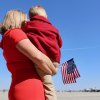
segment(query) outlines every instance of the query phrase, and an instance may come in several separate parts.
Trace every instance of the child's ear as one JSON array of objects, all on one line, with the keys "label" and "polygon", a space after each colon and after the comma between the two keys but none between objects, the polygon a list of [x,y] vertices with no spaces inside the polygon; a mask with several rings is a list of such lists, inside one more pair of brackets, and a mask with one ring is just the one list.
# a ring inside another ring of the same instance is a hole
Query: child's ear
[{"label": "child's ear", "polygon": [[27,21],[25,21],[27,20],[23,21],[21,27],[24,27]]}]

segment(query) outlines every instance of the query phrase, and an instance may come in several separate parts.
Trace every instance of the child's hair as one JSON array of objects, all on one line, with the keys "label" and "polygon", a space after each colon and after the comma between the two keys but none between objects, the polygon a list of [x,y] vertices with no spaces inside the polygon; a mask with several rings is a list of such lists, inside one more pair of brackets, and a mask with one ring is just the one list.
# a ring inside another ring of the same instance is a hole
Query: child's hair
[{"label": "child's hair", "polygon": [[47,18],[47,14],[45,10],[42,6],[38,5],[37,6],[31,7],[29,10],[29,16],[30,18],[36,15],[39,15]]}]

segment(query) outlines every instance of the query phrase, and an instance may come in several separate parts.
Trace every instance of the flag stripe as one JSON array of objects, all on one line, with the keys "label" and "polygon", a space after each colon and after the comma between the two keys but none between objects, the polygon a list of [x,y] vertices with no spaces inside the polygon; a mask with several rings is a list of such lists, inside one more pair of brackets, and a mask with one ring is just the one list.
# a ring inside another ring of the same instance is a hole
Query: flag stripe
[{"label": "flag stripe", "polygon": [[61,68],[62,76],[63,83],[65,84],[66,76],[66,69],[65,71],[66,67],[66,65],[67,64],[63,63]]},{"label": "flag stripe", "polygon": [[80,75],[77,68],[75,68],[74,71],[75,78],[79,78],[80,76]]},{"label": "flag stripe", "polygon": [[[61,68],[62,78],[64,84],[76,83],[76,78],[79,78],[80,76],[80,75],[76,66],[73,59],[71,59],[62,64]],[[69,66],[69,64],[70,64],[70,65]],[[74,66],[73,67],[73,65],[74,65]]]}]

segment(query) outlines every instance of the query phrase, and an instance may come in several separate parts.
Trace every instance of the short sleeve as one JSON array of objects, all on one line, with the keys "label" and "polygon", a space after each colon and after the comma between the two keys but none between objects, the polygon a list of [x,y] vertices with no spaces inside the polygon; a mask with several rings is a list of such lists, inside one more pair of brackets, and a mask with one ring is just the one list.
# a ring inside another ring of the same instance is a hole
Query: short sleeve
[{"label": "short sleeve", "polygon": [[20,29],[14,29],[10,31],[10,36],[11,42],[15,45],[20,41],[24,39],[27,39],[28,38],[26,34]]}]

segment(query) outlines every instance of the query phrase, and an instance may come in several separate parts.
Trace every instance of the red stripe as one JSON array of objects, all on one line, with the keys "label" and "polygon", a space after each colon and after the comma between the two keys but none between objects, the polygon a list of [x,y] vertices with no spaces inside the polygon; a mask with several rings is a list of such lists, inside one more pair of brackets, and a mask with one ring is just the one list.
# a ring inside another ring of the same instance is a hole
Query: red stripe
[{"label": "red stripe", "polygon": [[67,67],[66,63],[63,63],[61,69],[63,82],[65,85],[66,81],[65,83],[66,77],[66,67]]},{"label": "red stripe", "polygon": [[80,75],[77,68],[75,68],[74,71],[75,78],[81,77],[80,76]]},{"label": "red stripe", "polygon": [[[76,73],[77,71],[75,71],[75,75],[74,75],[74,72],[73,73],[67,74],[67,66],[68,65],[67,62],[66,62],[62,64],[61,71],[62,72],[62,79],[64,84],[76,83],[76,76],[78,75]],[[76,75],[76,76],[75,75]]]}]

